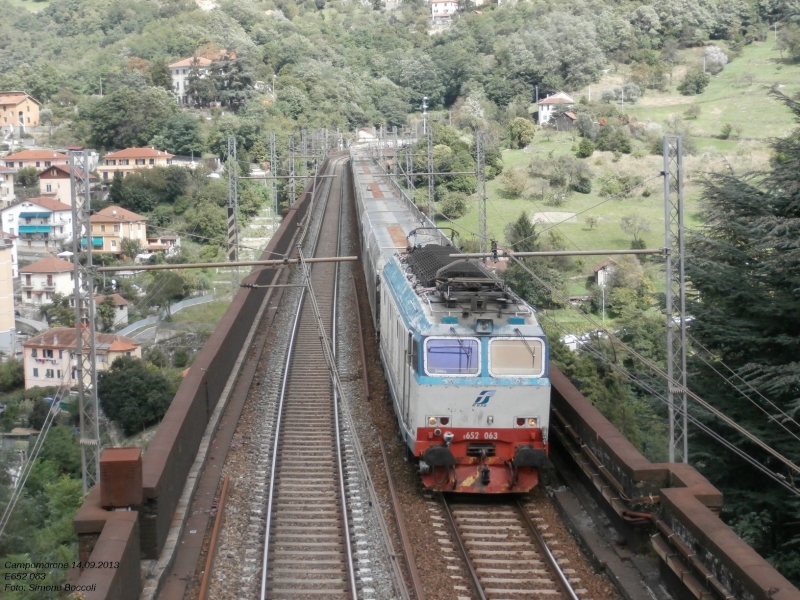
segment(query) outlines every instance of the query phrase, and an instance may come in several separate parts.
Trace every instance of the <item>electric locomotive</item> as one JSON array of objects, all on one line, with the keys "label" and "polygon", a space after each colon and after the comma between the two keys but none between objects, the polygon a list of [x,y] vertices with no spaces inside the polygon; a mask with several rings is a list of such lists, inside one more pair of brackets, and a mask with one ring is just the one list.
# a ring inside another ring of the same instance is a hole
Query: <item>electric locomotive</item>
[{"label": "electric locomotive", "polygon": [[476,493],[527,492],[538,484],[538,470],[547,459],[550,392],[547,340],[533,310],[479,262],[458,257],[459,251],[400,191],[375,178],[366,160],[354,157],[352,162],[361,226],[363,257],[373,318],[379,333],[380,353],[402,437],[410,453],[417,459],[424,486],[437,491]]}]

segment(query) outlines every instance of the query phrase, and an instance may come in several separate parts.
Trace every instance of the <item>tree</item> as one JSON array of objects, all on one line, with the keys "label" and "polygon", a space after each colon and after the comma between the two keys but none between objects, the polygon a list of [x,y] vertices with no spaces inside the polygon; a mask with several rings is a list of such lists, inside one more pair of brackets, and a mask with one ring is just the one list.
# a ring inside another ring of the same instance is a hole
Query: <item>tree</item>
[{"label": "tree", "polygon": [[173,84],[168,62],[163,58],[161,59],[155,59],[150,62],[148,70],[151,85],[155,87],[160,87],[170,92],[173,92]]},{"label": "tree", "polygon": [[529,184],[528,178],[523,169],[509,169],[504,171],[500,178],[500,190],[506,198],[518,198],[522,196]]},{"label": "tree", "polygon": [[[797,293],[799,274],[800,207],[797,202],[798,166],[800,162],[800,129],[795,129],[789,136],[773,140],[771,168],[759,176],[709,175],[702,192],[704,227],[698,228],[687,238],[687,276],[697,294],[687,309],[696,319],[692,322],[692,336],[711,351],[709,367],[692,357],[693,387],[699,394],[791,460],[800,460],[800,449],[795,438],[777,423],[777,408],[796,416],[800,368],[796,358],[800,349],[800,297]],[[694,442],[693,456],[702,463],[702,472],[727,495],[724,517],[745,529],[765,510],[770,516],[763,536],[752,537],[756,550],[773,563],[782,567],[787,578],[800,580],[800,564],[794,540],[800,536],[800,526],[794,517],[799,509],[796,497],[784,492],[764,476],[702,436]],[[712,368],[733,371],[773,405],[762,405],[760,397],[750,394],[758,406],[722,383]],[[753,444],[701,413],[705,423],[726,437],[732,443],[769,465],[768,458]],[[800,103],[778,95],[787,104],[800,124]],[[765,418],[759,405],[776,417]]]},{"label": "tree", "polygon": [[776,47],[780,52],[782,58],[785,51],[788,54],[789,58],[795,60],[800,57],[800,25],[789,22],[781,29],[777,40]]},{"label": "tree", "polygon": [[0,365],[0,393],[7,393],[15,390],[24,387],[24,367],[22,361],[11,358]]},{"label": "tree", "polygon": [[151,145],[174,154],[187,156],[192,155],[200,157],[204,149],[204,143],[200,121],[189,113],[182,112],[172,116],[167,119],[161,132],[153,138]]},{"label": "tree", "polygon": [[620,220],[620,228],[626,233],[632,236],[635,242],[639,242],[642,235],[650,231],[650,225],[648,220],[636,214],[630,214],[632,215],[623,216]]},{"label": "tree", "polygon": [[523,148],[529,145],[534,139],[536,129],[534,124],[528,119],[516,117],[509,123],[509,137],[510,147],[513,149]]},{"label": "tree", "polygon": [[48,322],[52,326],[59,325],[65,327],[75,327],[75,308],[70,305],[69,298],[59,293],[54,293],[51,299],[51,304],[42,306],[42,311],[44,312]]},{"label": "tree", "polygon": [[710,81],[710,76],[706,74],[700,69],[695,69],[688,72],[678,86],[678,91],[684,95],[697,95],[702,93],[705,89]]},{"label": "tree", "polygon": [[704,54],[706,71],[712,74],[718,74],[728,62],[728,57],[719,46],[714,45],[710,45],[705,48]]},{"label": "tree", "polygon": [[104,149],[126,147],[147,146],[154,137],[163,131],[169,118],[179,112],[172,93],[161,87],[148,87],[143,90],[122,87],[101,98],[89,101],[78,114],[78,118],[90,129],[89,139],[90,143]]},{"label": "tree", "polygon": [[576,152],[576,158],[586,158],[590,157],[594,153],[595,147],[591,140],[587,138],[583,138],[580,143]]},{"label": "tree", "polygon": [[127,257],[132,260],[139,254],[142,252],[142,247],[141,243],[139,239],[131,238],[123,238],[121,244],[121,252],[123,256]]},{"label": "tree", "polygon": [[459,192],[447,191],[442,201],[439,203],[438,208],[440,213],[449,219],[456,219],[460,218],[466,214],[468,209],[465,194]]},{"label": "tree", "polygon": [[592,230],[596,227],[598,223],[598,219],[596,217],[590,216],[585,218],[585,221],[587,225],[588,225],[590,230]]},{"label": "tree", "polygon": [[701,106],[695,103],[689,106],[684,113],[684,116],[687,118],[697,119],[697,118],[701,113]]},{"label": "tree", "polygon": [[187,296],[190,291],[186,289],[186,281],[182,275],[175,271],[169,270],[159,272],[154,278],[152,283],[148,288],[148,304],[169,312],[169,308],[172,303],[181,300]]},{"label": "tree", "polygon": [[[116,313],[117,309],[116,304],[112,295],[106,295],[97,307],[97,315],[101,323],[102,329],[107,332],[113,331],[116,320]],[[122,240],[124,245],[126,240]]]},{"label": "tree", "polygon": [[103,412],[121,427],[127,435],[132,435],[157,422],[166,413],[174,394],[167,379],[156,369],[149,369],[142,360],[134,357],[125,356],[117,358],[107,370],[98,374],[98,395]]},{"label": "tree", "polygon": [[15,176],[15,184],[25,188],[32,188],[38,185],[39,179],[38,174],[39,176],[38,170],[34,167],[25,167],[18,170]]}]

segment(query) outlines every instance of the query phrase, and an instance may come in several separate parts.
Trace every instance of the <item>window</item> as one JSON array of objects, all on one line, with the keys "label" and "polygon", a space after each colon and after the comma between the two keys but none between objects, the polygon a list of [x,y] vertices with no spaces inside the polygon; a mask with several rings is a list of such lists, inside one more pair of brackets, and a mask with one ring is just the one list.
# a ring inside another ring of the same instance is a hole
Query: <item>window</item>
[{"label": "window", "polygon": [[57,370],[57,377],[59,380],[63,378],[63,374],[62,370]]},{"label": "window", "polygon": [[489,371],[491,376],[530,376],[537,377],[543,375],[544,346],[540,338],[495,338],[490,341],[489,350]]},{"label": "window", "polygon": [[116,240],[112,240],[111,242],[111,246],[112,248],[116,248],[117,246]]},{"label": "window", "polygon": [[47,192],[51,192],[52,191],[52,187],[51,184],[46,184],[46,190]]},{"label": "window", "polygon": [[156,164],[155,163],[153,158],[150,158],[149,160],[149,164],[152,165]]},{"label": "window", "polygon": [[60,359],[63,358],[63,350],[59,350],[59,357]]},{"label": "window", "polygon": [[104,180],[108,180],[108,173],[109,172],[105,171],[103,173],[103,178]]},{"label": "window", "polygon": [[135,159],[135,164],[138,165],[144,165],[145,163],[145,159]]},{"label": "window", "polygon": [[40,166],[40,161],[36,161],[35,164],[35,165],[38,169],[41,165]]},{"label": "window", "polygon": [[53,350],[51,349],[43,349],[43,355],[42,353],[43,358],[53,358]]},{"label": "window", "polygon": [[473,338],[453,338],[426,338],[425,343],[425,372],[429,375],[454,375],[471,376],[478,375],[480,370],[480,345],[478,340]]},{"label": "window", "polygon": [[38,368],[33,368],[33,377],[39,377]]},{"label": "window", "polygon": [[48,378],[54,378],[55,376],[54,370],[52,369],[46,369],[45,373],[45,377]]},{"label": "window", "polygon": [[105,225],[101,225],[101,232],[105,232]]},{"label": "window", "polygon": [[32,358],[36,358],[38,356],[37,352],[37,348],[36,350],[35,348],[31,350],[31,356]]},{"label": "window", "polygon": [[31,292],[29,291],[27,292],[26,293],[26,298],[30,300],[32,297]]},{"label": "window", "polygon": [[129,165],[129,159],[120,159],[119,164],[120,165]]},{"label": "window", "polygon": [[45,161],[45,167],[50,167],[52,163],[51,161]]},{"label": "window", "polygon": [[120,226],[119,224],[115,224],[113,225],[114,229],[114,232],[120,232]]}]

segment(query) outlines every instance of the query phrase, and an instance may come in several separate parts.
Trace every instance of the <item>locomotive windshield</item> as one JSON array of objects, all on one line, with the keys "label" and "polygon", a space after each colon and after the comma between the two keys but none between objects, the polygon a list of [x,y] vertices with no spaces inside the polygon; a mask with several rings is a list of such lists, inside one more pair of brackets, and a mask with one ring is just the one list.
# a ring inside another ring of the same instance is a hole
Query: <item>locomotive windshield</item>
[{"label": "locomotive windshield", "polygon": [[467,338],[428,338],[425,342],[425,370],[428,375],[477,375],[479,371],[480,360],[479,351],[480,346],[478,340]]},{"label": "locomotive windshield", "polygon": [[544,346],[541,340],[537,338],[497,338],[490,341],[489,352],[489,368],[491,376],[539,376],[543,375]]}]

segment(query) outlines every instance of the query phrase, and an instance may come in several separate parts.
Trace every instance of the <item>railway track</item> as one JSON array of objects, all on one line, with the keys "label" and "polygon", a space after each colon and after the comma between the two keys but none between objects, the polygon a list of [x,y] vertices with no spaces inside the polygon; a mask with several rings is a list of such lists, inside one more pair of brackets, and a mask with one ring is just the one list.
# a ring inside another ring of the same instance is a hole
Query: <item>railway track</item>
[{"label": "railway track", "polygon": [[[357,599],[357,592],[346,501],[342,446],[337,406],[319,326],[323,326],[328,337],[335,329],[335,315],[337,266],[332,263],[318,263],[309,268],[312,291],[305,289],[294,322],[278,406],[267,501],[266,524],[261,590],[261,599],[346,598]],[[316,242],[315,257],[329,257],[338,255],[340,219],[343,200],[342,161],[333,167],[339,176],[331,181],[325,213]]]},{"label": "railway track", "polygon": [[557,598],[567,600],[579,600],[578,590],[574,589],[580,582],[566,566],[566,561],[559,559],[560,551],[548,548],[544,535],[538,531],[546,525],[537,523],[536,510],[525,506],[521,500],[497,501],[493,498],[480,503],[456,501],[441,495],[444,511],[456,540],[456,546],[465,563],[474,588],[475,596],[481,600],[527,600],[533,598]]}]

